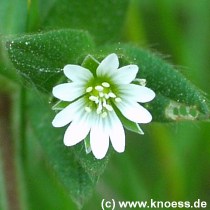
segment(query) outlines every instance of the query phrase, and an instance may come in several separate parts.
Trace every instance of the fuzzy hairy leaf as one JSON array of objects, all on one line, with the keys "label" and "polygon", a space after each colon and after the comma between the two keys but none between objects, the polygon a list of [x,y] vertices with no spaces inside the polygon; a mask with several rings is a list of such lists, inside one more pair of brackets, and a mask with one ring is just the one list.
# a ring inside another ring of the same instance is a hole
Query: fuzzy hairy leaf
[{"label": "fuzzy hairy leaf", "polygon": [[8,50],[9,56],[12,62],[18,71],[21,76],[34,87],[38,88],[45,91],[50,91],[55,84],[61,77],[63,75],[62,70],[64,66],[69,63],[78,63],[79,58],[86,54],[90,52],[93,47],[93,42],[91,38],[87,32],[78,30],[61,30],[57,31],[52,31],[38,34],[30,35],[26,35],[16,38],[7,41],[6,45]]}]

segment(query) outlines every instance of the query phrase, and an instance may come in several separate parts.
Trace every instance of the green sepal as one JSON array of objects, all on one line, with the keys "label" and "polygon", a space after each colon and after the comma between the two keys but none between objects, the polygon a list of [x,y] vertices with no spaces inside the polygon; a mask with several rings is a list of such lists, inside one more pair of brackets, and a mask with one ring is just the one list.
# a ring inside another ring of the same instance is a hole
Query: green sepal
[{"label": "green sepal", "polygon": [[81,66],[85,67],[86,68],[91,71],[95,76],[96,74],[96,70],[99,65],[100,64],[98,60],[96,60],[93,56],[89,54],[90,55],[87,55],[83,61]]},{"label": "green sepal", "polygon": [[119,117],[121,121],[125,127],[127,129],[133,132],[143,135],[144,133],[142,129],[140,128],[139,124],[133,122],[125,118],[123,119],[120,117]]},{"label": "green sepal", "polygon": [[92,151],[90,143],[90,135],[88,135],[84,140],[85,148],[86,154],[88,154]]},{"label": "green sepal", "polygon": [[139,124],[136,123],[129,120],[121,114],[121,112],[115,107],[114,109],[117,115],[122,123],[124,127],[130,131],[143,135],[141,134],[144,134],[143,130],[140,128]]},{"label": "green sepal", "polygon": [[71,103],[64,101],[60,101],[59,99],[59,101],[55,103],[52,107],[52,110],[58,111],[62,110]]}]

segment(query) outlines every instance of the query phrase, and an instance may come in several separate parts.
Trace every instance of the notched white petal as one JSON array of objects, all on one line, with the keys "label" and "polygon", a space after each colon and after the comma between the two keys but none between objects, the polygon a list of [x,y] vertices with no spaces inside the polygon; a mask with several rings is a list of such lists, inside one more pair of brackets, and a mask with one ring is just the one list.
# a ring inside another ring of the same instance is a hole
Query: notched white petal
[{"label": "notched white petal", "polygon": [[93,79],[93,74],[87,69],[81,66],[77,65],[75,65],[69,64],[65,66],[63,70],[64,70],[64,73],[71,81],[80,83],[90,80],[92,77]]},{"label": "notched white petal", "polygon": [[111,125],[109,133],[111,142],[113,147],[116,151],[120,153],[124,152],[125,148],[125,136],[124,129],[121,122],[114,112],[112,112],[109,116],[110,125]]},{"label": "notched white petal", "polygon": [[116,73],[112,75],[112,77],[113,81],[118,84],[128,84],[132,82],[136,77],[138,70],[138,66],[136,65],[128,65],[123,67],[122,67],[117,70],[117,72],[114,72]]},{"label": "notched white petal", "polygon": [[82,98],[72,103],[65,108],[56,115],[52,122],[52,125],[55,127],[62,127],[66,125],[72,121],[78,114],[80,110],[84,107],[84,99]]},{"label": "notched white petal", "polygon": [[124,101],[120,103],[116,103],[116,105],[124,116],[128,119],[134,122],[139,123],[147,123],[151,122],[152,118],[152,117],[149,111],[147,110],[142,106],[136,102],[132,102]]},{"label": "notched white petal", "polygon": [[55,97],[61,100],[66,101],[72,101],[84,94],[84,87],[81,85],[74,83],[63,83],[65,84],[61,84],[54,87],[52,92]]},{"label": "notched white petal", "polygon": [[119,90],[123,98],[125,98],[130,101],[131,100],[132,100],[143,103],[148,102],[154,99],[155,95],[154,91],[149,88],[142,86],[134,84],[129,84],[127,85],[122,85],[118,87]]},{"label": "notched white petal", "polygon": [[117,55],[114,53],[113,53],[109,55],[105,58],[102,61],[99,65],[96,72],[97,74],[97,76],[112,75],[112,73],[118,69],[119,65],[119,61]]},{"label": "notched white petal", "polygon": [[108,132],[102,127],[105,125],[103,125],[101,120],[97,120],[93,126],[92,127],[90,133],[90,143],[92,151],[94,155],[97,159],[101,159],[104,158],[108,150],[109,144],[109,137]]},{"label": "notched white petal", "polygon": [[67,129],[64,135],[64,144],[67,146],[72,146],[76,144],[85,139],[88,134],[90,130],[90,124],[88,122],[87,117],[87,113],[86,115],[82,117],[79,119],[72,121],[72,122]]}]

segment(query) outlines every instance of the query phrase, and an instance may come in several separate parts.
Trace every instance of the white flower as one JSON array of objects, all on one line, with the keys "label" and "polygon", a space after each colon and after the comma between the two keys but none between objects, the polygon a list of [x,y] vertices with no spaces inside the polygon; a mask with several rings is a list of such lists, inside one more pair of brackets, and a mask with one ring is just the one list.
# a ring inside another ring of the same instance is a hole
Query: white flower
[{"label": "white flower", "polygon": [[64,68],[64,74],[71,82],[58,85],[53,88],[53,95],[62,101],[70,102],[70,104],[60,111],[55,117],[52,123],[54,127],[62,127],[70,123],[64,135],[64,144],[67,146],[71,146],[83,141],[89,134],[90,144],[90,148],[97,159],[102,159],[106,154],[108,150],[110,140],[114,149],[121,154],[125,149],[125,135],[123,126],[118,113],[126,118],[130,121],[137,123],[149,123],[152,119],[151,114],[137,102],[149,102],[155,97],[155,93],[150,89],[146,87],[132,83],[134,80],[138,71],[138,65],[129,65],[119,68],[119,61],[116,54],[110,54],[99,64],[95,72],[89,70],[81,66],[75,65],[66,65]]}]

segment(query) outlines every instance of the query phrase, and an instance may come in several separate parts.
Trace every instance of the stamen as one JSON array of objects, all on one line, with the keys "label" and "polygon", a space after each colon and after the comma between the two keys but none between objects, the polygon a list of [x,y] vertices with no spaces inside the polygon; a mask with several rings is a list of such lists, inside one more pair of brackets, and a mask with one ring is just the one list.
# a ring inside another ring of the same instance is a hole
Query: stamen
[{"label": "stamen", "polygon": [[113,109],[111,105],[107,104],[104,106],[108,111],[113,111]]},{"label": "stamen", "polygon": [[109,95],[105,93],[104,95],[105,99],[109,99]]},{"label": "stamen", "polygon": [[111,93],[108,93],[108,96],[112,98],[116,98],[116,96],[113,92],[109,92]]},{"label": "stamen", "polygon": [[85,109],[86,112],[90,113],[92,110],[90,107],[86,106]]},{"label": "stamen", "polygon": [[97,110],[96,109],[97,114],[100,114],[103,108],[102,105],[101,101],[99,101],[99,104]]},{"label": "stamen", "polygon": [[146,86],[146,79],[141,79],[137,78],[133,81],[135,82],[142,86]]},{"label": "stamen", "polygon": [[89,100],[93,101],[97,103],[98,99],[99,98],[95,96],[91,96],[90,95]]},{"label": "stamen", "polygon": [[95,89],[98,91],[103,91],[104,88],[102,86],[98,85],[99,86],[95,86]]},{"label": "stamen", "polygon": [[122,99],[118,97],[114,99],[116,100],[115,101],[118,103],[122,101]]},{"label": "stamen", "polygon": [[[110,87],[110,84],[107,82],[102,82],[101,85],[91,86],[87,87],[86,92],[89,93],[90,93],[89,98],[89,100],[95,103],[94,107],[95,112],[103,118],[107,117],[108,113],[109,112],[113,111],[113,108],[110,104],[110,100],[115,99],[116,102],[120,102],[121,100],[122,99],[118,97],[111,91]],[[91,112],[93,107],[92,106],[86,106],[85,109],[87,113]]]},{"label": "stamen", "polygon": [[102,119],[103,118],[107,117],[107,112],[103,112],[101,115]]},{"label": "stamen", "polygon": [[139,83],[140,85],[145,86],[146,86],[146,79],[138,79],[140,80]]},{"label": "stamen", "polygon": [[103,98],[103,106],[106,106],[106,100],[107,99]]},{"label": "stamen", "polygon": [[86,91],[88,93],[92,91],[93,90],[93,86],[92,88],[91,86],[87,88]]},{"label": "stamen", "polygon": [[97,105],[99,102],[99,98],[97,96],[97,100],[96,98],[95,102]]},{"label": "stamen", "polygon": [[102,86],[107,88],[110,87],[110,84],[106,82],[104,82],[103,81]]}]

